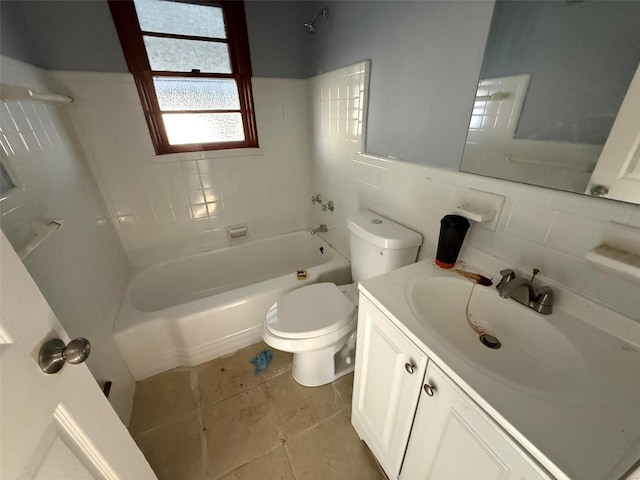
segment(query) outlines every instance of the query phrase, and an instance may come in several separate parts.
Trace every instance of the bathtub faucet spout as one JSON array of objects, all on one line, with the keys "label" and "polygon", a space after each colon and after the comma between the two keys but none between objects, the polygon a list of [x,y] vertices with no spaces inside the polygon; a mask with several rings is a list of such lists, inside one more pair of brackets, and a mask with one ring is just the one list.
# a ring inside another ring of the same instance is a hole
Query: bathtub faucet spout
[{"label": "bathtub faucet spout", "polygon": [[320,226],[311,230],[311,234],[314,235],[319,232],[327,232],[328,230],[327,225],[325,224],[321,224]]}]

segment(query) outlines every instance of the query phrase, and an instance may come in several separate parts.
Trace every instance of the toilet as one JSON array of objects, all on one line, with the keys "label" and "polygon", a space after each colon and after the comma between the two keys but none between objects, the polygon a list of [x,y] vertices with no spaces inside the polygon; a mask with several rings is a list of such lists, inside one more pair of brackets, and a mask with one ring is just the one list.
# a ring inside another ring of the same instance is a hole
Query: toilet
[{"label": "toilet", "polygon": [[354,284],[338,286],[332,283],[318,283],[299,288],[280,297],[267,312],[263,327],[263,341],[274,349],[293,353],[292,376],[299,384],[309,387],[325,385],[354,370],[358,296],[358,282],[415,262],[422,239],[421,235],[384,217],[366,210],[349,217],[347,224],[350,234],[351,271]]}]

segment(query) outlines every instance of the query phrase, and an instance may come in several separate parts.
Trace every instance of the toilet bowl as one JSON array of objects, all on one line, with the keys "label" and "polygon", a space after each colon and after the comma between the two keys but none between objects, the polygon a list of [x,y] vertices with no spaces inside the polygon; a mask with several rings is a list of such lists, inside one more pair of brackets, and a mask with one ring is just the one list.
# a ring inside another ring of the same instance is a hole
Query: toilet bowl
[{"label": "toilet bowl", "polygon": [[422,242],[421,235],[370,211],[362,211],[349,218],[347,225],[351,233],[350,242],[353,284],[340,286],[330,283],[318,283],[302,287],[279,297],[267,312],[263,327],[263,341],[274,349],[293,353],[292,377],[301,385],[311,387],[320,386],[332,382],[354,370],[358,297],[357,282],[415,262],[419,246]]},{"label": "toilet bowl", "polygon": [[[276,303],[268,310],[263,328],[263,340],[270,346],[276,349],[293,353],[292,376],[300,385],[312,387],[327,384],[353,371],[358,294],[356,284],[340,286],[330,283],[317,283],[296,290],[280,297]],[[347,342],[349,336],[353,336],[353,341]]]}]

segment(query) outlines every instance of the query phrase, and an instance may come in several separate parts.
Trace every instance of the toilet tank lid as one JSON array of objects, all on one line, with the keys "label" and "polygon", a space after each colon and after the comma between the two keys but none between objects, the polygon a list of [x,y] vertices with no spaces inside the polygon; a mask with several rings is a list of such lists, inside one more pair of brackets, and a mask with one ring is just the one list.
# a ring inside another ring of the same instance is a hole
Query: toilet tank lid
[{"label": "toilet tank lid", "polygon": [[415,247],[420,246],[422,242],[422,236],[418,233],[373,212],[367,210],[363,210],[349,217],[347,221],[347,227],[353,233],[366,241],[379,247],[390,249],[397,249]]}]

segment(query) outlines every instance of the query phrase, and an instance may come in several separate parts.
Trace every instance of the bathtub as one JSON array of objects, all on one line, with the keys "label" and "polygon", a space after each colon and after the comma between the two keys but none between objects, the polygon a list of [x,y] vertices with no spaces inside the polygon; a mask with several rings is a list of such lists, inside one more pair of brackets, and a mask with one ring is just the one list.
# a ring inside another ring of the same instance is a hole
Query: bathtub
[{"label": "bathtub", "polygon": [[[260,341],[263,321],[267,310],[276,300],[279,295],[308,284],[327,281],[345,285],[351,281],[349,262],[320,238],[303,231],[237,245],[223,249],[199,254],[155,264],[134,273],[129,281],[114,328],[114,340],[135,380],[140,380],[179,366],[193,366]],[[307,268],[307,279],[297,280],[296,269]]]}]

